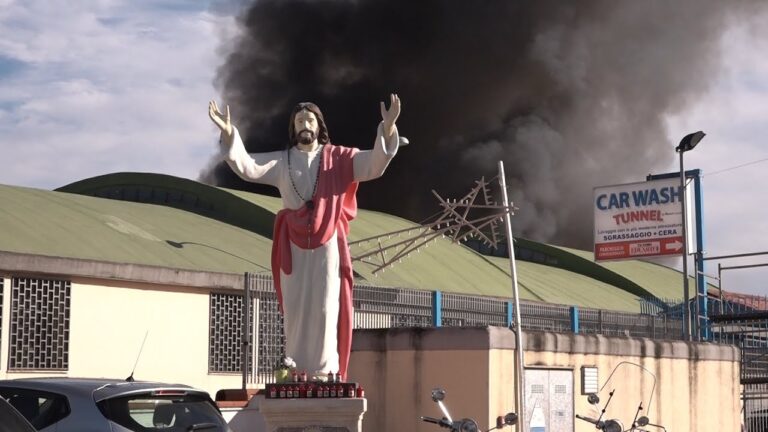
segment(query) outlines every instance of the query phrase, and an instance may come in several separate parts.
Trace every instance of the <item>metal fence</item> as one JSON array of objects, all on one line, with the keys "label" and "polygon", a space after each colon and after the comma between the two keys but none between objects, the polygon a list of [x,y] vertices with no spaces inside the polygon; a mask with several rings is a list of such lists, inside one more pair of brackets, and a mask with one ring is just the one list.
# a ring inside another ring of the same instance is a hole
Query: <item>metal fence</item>
[{"label": "metal fence", "polygon": [[[511,301],[499,298],[357,284],[353,289],[354,328],[430,327],[435,326],[512,326],[514,315]],[[527,301],[521,301],[521,322],[524,330],[533,330],[675,340],[684,339],[681,316],[684,303],[665,299],[641,299],[641,310],[639,314]],[[760,302],[727,302],[721,306],[716,300],[708,306],[710,311],[729,311],[713,317],[711,326],[714,343],[736,344],[742,352],[742,371],[744,423],[749,432],[768,432],[768,312],[759,310]],[[255,303],[257,328],[250,340],[255,346],[253,350],[258,364],[244,368],[252,372],[250,382],[264,383],[273,381],[272,370],[284,353],[283,324],[270,274],[248,274],[246,280]]]},{"label": "metal fence", "polygon": [[384,289],[369,285],[355,285],[353,295],[353,305],[355,309],[353,328],[379,328],[402,327],[428,327],[432,325],[434,318],[432,309],[432,297],[430,292],[422,291],[394,289]]},{"label": "metal fence", "polygon": [[768,384],[746,384],[742,393],[744,416],[744,423],[747,432],[764,432],[768,431]]},{"label": "metal fence", "polygon": [[[573,325],[571,311],[573,310],[568,306],[543,303],[529,302],[520,301],[521,317],[521,323],[524,330],[539,330],[559,332],[579,332],[578,328]],[[572,309],[576,311],[579,309]]]},{"label": "metal fence", "polygon": [[[354,328],[361,329],[404,327],[465,326],[512,326],[514,317],[512,302],[506,299],[473,295],[427,291],[357,284],[353,291],[354,319]],[[662,314],[664,308],[659,308],[656,315],[628,313],[527,301],[521,301],[521,319],[524,330],[538,330],[666,339],[682,339],[682,321]],[[284,352],[283,325],[270,274],[248,274],[246,278],[258,309],[256,316],[258,327],[250,343],[257,345],[254,350],[258,364],[247,369],[256,371],[250,382],[272,382],[271,370],[278,363]]]},{"label": "metal fence", "polygon": [[601,334],[608,336],[621,336],[642,337],[656,339],[683,339],[682,321],[662,314],[660,315],[639,314],[593,309],[584,309],[580,315],[580,328],[583,333]]},{"label": "metal fence", "polygon": [[[508,302],[500,299],[448,293],[435,296],[439,299],[440,308],[439,313],[441,317],[440,326],[447,326],[458,327],[465,326],[483,326],[487,325],[498,326],[508,326],[508,312],[512,310]],[[428,293],[429,295],[434,296],[434,294]]]},{"label": "metal fence", "polygon": [[[741,352],[741,376],[744,424],[749,432],[768,432],[768,310],[765,310],[765,299],[761,302],[753,300],[746,302],[724,302],[722,309],[725,313],[712,316],[712,333],[714,342],[737,345]],[[763,305],[763,310],[757,309],[756,305]]]}]

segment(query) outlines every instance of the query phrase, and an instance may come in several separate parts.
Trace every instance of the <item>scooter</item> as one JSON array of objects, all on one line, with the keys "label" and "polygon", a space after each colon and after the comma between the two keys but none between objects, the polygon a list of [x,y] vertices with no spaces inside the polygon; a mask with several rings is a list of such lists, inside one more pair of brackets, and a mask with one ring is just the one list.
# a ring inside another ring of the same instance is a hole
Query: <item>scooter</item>
[{"label": "scooter", "polygon": [[588,394],[587,401],[601,412],[597,419],[590,417],[577,414],[574,416],[579,419],[593,424],[595,428],[604,432],[648,432],[644,427],[651,426],[660,429],[666,432],[666,428],[660,425],[651,423],[647,416],[641,415],[643,410],[647,411],[651,404],[654,390],[656,385],[656,376],[643,366],[631,362],[623,361],[617,365],[599,391],[602,392],[608,385],[616,373],[621,367],[630,368],[633,366],[639,368],[645,373],[649,374],[653,379],[653,383],[647,403],[644,407],[642,396],[629,429],[624,429],[624,425],[619,418],[603,419],[610,404],[616,394],[617,390],[613,387],[608,394],[608,398],[601,410],[600,405],[600,399],[598,395],[594,393]]},{"label": "scooter", "polygon": [[[454,421],[450,415],[443,401],[446,394],[445,390],[441,388],[434,388],[431,394],[432,400],[437,403],[443,414],[443,418],[439,419],[425,416],[421,416],[421,420],[426,422],[433,423],[448,429],[452,432],[479,432],[479,427],[476,421],[470,418],[465,418]],[[518,422],[518,417],[516,413],[511,412],[503,416],[498,416],[496,426],[490,429],[486,432],[502,428],[509,425],[514,425]]]}]

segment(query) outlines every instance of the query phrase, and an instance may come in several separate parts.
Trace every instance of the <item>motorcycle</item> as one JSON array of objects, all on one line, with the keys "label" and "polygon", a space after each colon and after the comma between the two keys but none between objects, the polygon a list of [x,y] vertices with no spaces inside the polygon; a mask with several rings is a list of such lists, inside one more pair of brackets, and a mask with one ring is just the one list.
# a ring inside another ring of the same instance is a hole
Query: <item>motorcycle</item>
[{"label": "motorcycle", "polygon": [[[589,417],[576,414],[575,418],[585,421],[594,425],[596,429],[606,432],[649,432],[645,427],[649,426],[657,428],[666,432],[666,428],[662,425],[650,423],[649,417],[641,414],[650,408],[656,384],[656,376],[644,367],[638,364],[626,361],[621,361],[613,370],[604,384],[599,390],[598,393],[602,393],[604,389],[609,388],[608,398],[603,407],[600,407],[600,397],[596,393],[592,393],[587,396],[588,403],[596,408],[600,413],[598,418]],[[628,380],[636,379],[636,375],[632,374],[630,370],[633,366],[641,369],[642,373],[646,373],[652,377],[652,385],[649,393],[649,397],[645,406],[641,396],[629,429],[624,429],[624,423],[618,418],[613,418],[603,419],[608,411],[608,407],[615,396],[618,396],[617,389],[609,385],[614,376],[619,383],[624,382],[629,382]]]},{"label": "motorcycle", "polygon": [[[464,418],[460,420],[453,420],[443,402],[446,394],[445,390],[440,388],[436,388],[432,390],[431,396],[433,401],[436,402],[443,414],[443,418],[439,419],[425,416],[420,417],[422,421],[433,423],[448,429],[452,432],[479,432],[479,427],[476,421],[470,418]],[[496,426],[490,429],[486,432],[502,428],[509,425],[515,425],[519,419],[516,413],[511,412],[503,416],[497,417]]]}]

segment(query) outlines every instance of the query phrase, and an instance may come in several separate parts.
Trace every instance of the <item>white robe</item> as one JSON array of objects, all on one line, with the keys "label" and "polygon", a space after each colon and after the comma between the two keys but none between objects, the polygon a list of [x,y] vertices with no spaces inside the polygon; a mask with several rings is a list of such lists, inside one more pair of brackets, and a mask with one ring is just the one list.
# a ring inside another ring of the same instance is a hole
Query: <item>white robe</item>
[{"label": "white robe", "polygon": [[[315,249],[303,249],[291,243],[293,270],[290,275],[280,274],[283,300],[284,324],[286,340],[286,355],[295,361],[298,369],[305,370],[310,374],[325,374],[339,371],[339,356],[337,350],[337,327],[339,311],[339,298],[341,281],[339,271],[339,252],[335,232],[329,241]],[[234,171],[245,180],[274,186],[278,188],[285,208],[298,209],[311,197],[317,176],[321,145],[315,152],[304,152],[294,147],[289,150],[252,154],[248,154],[236,127],[230,143],[222,140],[223,158]],[[383,136],[383,123],[379,123],[376,140],[372,150],[358,152],[353,158],[354,180],[360,182],[380,177],[397,151],[399,140],[397,129],[387,141]],[[289,174],[287,155],[290,150],[291,170]],[[301,196],[296,195],[291,179]]]}]

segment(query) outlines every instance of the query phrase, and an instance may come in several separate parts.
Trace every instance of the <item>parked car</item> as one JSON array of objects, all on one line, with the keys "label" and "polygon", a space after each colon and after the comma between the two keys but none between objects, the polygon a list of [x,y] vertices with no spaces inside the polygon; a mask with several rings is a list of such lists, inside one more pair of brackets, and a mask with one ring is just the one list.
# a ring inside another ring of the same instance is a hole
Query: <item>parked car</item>
[{"label": "parked car", "polygon": [[105,379],[86,379],[55,377],[5,380],[0,380],[0,396],[26,418],[40,432],[155,432],[169,432],[203,430],[210,432],[231,432],[217,407],[206,392],[185,385]]},{"label": "parked car", "polygon": [[2,398],[0,398],[0,432],[35,432],[35,430],[30,423],[7,402]]}]

